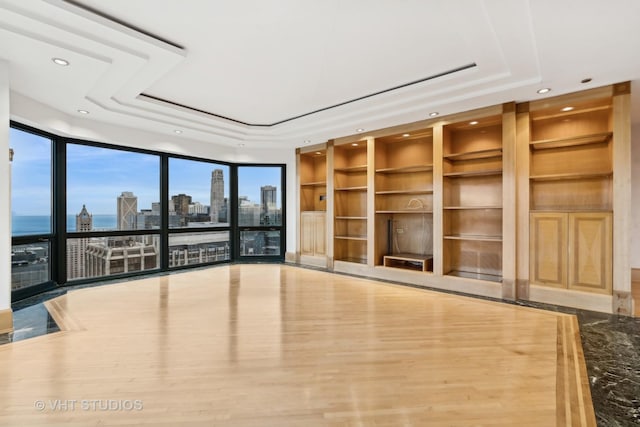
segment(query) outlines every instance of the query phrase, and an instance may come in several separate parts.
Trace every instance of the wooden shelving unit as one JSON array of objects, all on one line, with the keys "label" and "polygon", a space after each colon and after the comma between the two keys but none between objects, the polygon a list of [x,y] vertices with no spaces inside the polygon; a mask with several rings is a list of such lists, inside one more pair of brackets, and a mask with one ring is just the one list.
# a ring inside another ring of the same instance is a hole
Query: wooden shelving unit
[{"label": "wooden shelving unit", "polygon": [[419,271],[433,271],[433,130],[428,128],[398,134],[386,135],[375,139],[375,265]]},{"label": "wooden shelving unit", "polygon": [[367,264],[367,240],[368,236],[367,229],[368,220],[367,215],[367,195],[369,190],[367,185],[368,161],[367,153],[368,144],[365,140],[352,143],[334,146],[333,150],[334,156],[333,160],[334,164],[333,174],[334,186],[334,259],[338,261],[343,261],[361,264]]},{"label": "wooden shelving unit", "polygon": [[605,294],[612,294],[612,219],[613,197],[613,162],[612,97],[577,101],[559,97],[544,105],[532,104],[530,114],[529,172],[530,184],[530,283],[541,286]]},{"label": "wooden shelving unit", "polygon": [[319,148],[297,153],[298,159],[299,188],[300,200],[300,225],[299,238],[301,262],[322,266],[326,266],[327,236],[326,215],[327,205],[326,201],[327,195],[327,154],[325,145]]},{"label": "wooden shelving unit", "polygon": [[502,281],[502,230],[503,224],[502,199],[503,148],[502,143],[502,116],[481,117],[445,125],[443,131],[443,271],[445,275],[497,282]]}]

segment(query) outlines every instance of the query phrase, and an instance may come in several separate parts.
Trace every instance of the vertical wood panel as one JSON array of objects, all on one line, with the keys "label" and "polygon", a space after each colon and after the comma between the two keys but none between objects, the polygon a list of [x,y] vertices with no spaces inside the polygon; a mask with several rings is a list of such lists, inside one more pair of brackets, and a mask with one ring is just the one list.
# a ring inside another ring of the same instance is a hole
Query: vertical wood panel
[{"label": "vertical wood panel", "polygon": [[516,191],[516,179],[517,175],[516,164],[516,116],[515,103],[504,104],[502,131],[502,159],[503,163],[502,186],[502,265],[503,291],[503,298],[516,299],[516,267],[517,251],[516,240],[517,236],[516,205],[517,196]]},{"label": "vertical wood panel", "polygon": [[567,213],[532,213],[530,220],[531,227],[530,238],[530,283],[563,288],[567,288],[567,217]]},{"label": "vertical wood panel", "polygon": [[443,265],[444,259],[443,254],[445,249],[445,245],[443,241],[443,169],[443,162],[442,158],[443,152],[443,125],[440,123],[433,127],[433,227],[433,270],[435,275],[444,275],[444,269]]},{"label": "vertical wood panel", "polygon": [[572,289],[611,294],[612,277],[611,264],[612,254],[611,227],[612,219],[610,213],[571,213],[569,217],[569,270],[568,287]]},{"label": "vertical wood panel", "polygon": [[517,224],[516,268],[517,298],[528,299],[529,273],[529,263],[530,259],[529,246],[530,232],[529,221],[530,199],[529,166],[530,148],[529,150],[530,132],[529,103],[525,103],[517,105],[516,122],[516,193]]}]

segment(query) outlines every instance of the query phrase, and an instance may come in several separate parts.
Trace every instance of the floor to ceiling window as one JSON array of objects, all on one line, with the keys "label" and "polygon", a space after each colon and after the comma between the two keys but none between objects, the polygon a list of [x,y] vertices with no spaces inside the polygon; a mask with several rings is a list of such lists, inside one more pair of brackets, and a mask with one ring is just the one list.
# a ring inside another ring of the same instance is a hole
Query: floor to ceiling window
[{"label": "floor to ceiling window", "polygon": [[11,263],[12,291],[23,292],[33,287],[47,283],[51,280],[51,266],[52,216],[52,143],[50,138],[15,128],[10,128],[10,146],[14,153],[11,169],[11,210],[12,242]]},{"label": "floor to ceiling window", "polygon": [[245,258],[254,257],[273,257],[280,258],[284,257],[283,231],[284,215],[284,166],[247,165],[237,167],[238,182],[237,205],[238,229],[238,245],[239,257]]},{"label": "floor to ceiling window", "polygon": [[230,166],[222,164],[178,158],[168,158],[169,180],[168,220],[169,228],[169,268],[188,265],[201,264],[231,260],[230,231]]},{"label": "floor to ceiling window", "polygon": [[10,143],[15,155],[12,164],[12,287],[15,300],[59,284],[96,281],[106,277],[125,276],[214,263],[253,259],[279,261],[284,260],[285,188],[285,165],[238,165],[85,141],[64,138],[12,123]]},{"label": "floor to ceiling window", "polygon": [[67,144],[66,171],[67,182],[66,191],[66,228],[67,234],[66,257],[66,273],[67,281],[158,269],[160,265],[160,159],[158,155],[80,144]]}]

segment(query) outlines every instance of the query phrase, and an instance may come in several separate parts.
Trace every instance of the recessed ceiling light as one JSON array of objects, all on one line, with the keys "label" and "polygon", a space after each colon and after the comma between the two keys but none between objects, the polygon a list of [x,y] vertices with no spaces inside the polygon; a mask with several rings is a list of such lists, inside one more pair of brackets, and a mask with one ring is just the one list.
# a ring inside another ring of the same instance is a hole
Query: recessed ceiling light
[{"label": "recessed ceiling light", "polygon": [[62,58],[55,57],[51,60],[56,64],[62,66],[67,66],[70,64],[69,61],[66,60]]},{"label": "recessed ceiling light", "polygon": [[360,128],[356,129],[356,132],[362,132],[365,130],[363,128]]},{"label": "recessed ceiling light", "polygon": [[582,82],[583,84],[588,83],[592,81],[592,78],[585,78],[581,80],[581,84]]},{"label": "recessed ceiling light", "polygon": [[408,133],[406,133],[401,136],[405,137],[409,137],[411,135]]},{"label": "recessed ceiling light", "polygon": [[537,91],[538,94],[544,94],[549,92],[552,90],[549,88],[542,88]]},{"label": "recessed ceiling light", "polygon": [[177,129],[173,131],[175,132],[173,133],[180,134],[184,131]]},{"label": "recessed ceiling light", "polygon": [[473,121],[469,122],[469,125],[476,125],[480,122],[476,121]]},{"label": "recessed ceiling light", "polygon": [[432,112],[428,114],[430,115],[428,116],[433,117],[437,116],[440,114],[437,112]]},{"label": "recessed ceiling light", "polygon": [[575,108],[573,107],[567,106],[569,107],[566,107],[562,108],[562,111],[566,112],[571,111]]},{"label": "recessed ceiling light", "polygon": [[321,155],[322,153],[318,151],[314,153],[317,155]]},{"label": "recessed ceiling light", "polygon": [[353,143],[350,145],[354,146],[358,146],[358,143]]},{"label": "recessed ceiling light", "polygon": [[303,143],[306,144],[308,144],[312,141],[307,139],[306,141],[305,139]]},{"label": "recessed ceiling light", "polygon": [[78,109],[77,111],[78,113],[86,115],[89,114],[89,111],[82,109]]}]

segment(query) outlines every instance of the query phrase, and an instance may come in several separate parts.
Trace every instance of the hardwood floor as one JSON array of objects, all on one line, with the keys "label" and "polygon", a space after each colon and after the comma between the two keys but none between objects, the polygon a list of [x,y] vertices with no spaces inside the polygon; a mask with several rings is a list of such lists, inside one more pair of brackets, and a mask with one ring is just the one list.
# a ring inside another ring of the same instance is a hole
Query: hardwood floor
[{"label": "hardwood floor", "polygon": [[164,425],[169,426],[353,426],[357,425],[406,426],[596,426],[577,323],[572,316],[281,265],[232,265],[73,291],[46,304],[64,331],[0,347],[0,426]]}]

